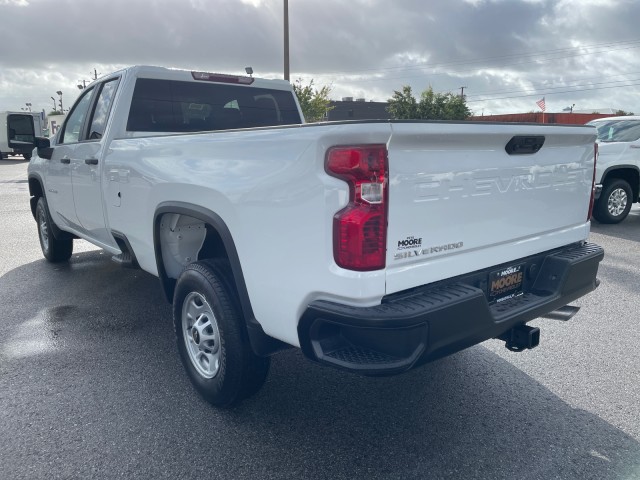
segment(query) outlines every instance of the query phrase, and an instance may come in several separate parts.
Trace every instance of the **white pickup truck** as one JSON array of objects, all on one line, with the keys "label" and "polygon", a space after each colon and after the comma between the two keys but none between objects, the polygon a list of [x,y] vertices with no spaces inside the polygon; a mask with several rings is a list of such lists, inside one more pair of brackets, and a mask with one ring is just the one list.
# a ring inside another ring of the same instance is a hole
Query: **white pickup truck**
[{"label": "white pickup truck", "polygon": [[640,201],[640,116],[620,116],[598,119],[588,123],[595,126],[597,130],[598,156],[595,181],[595,201],[593,215],[600,223],[618,223],[622,221],[628,216],[633,203]]},{"label": "white pickup truck", "polygon": [[451,122],[376,121],[305,124],[289,82],[140,66],[112,73],[85,88],[54,140],[38,138],[28,172],[31,205],[44,255],[52,263],[70,259],[75,238],[83,238],[108,251],[119,264],[143,269],[159,278],[167,299],[172,302],[178,350],[186,370],[196,389],[215,406],[230,406],[258,391],[265,381],[273,352],[297,346],[313,361],[366,375],[392,375],[491,338],[502,338],[510,350],[518,351],[537,346],[540,332],[526,323],[541,316],[569,319],[577,309],[566,304],[594,290],[603,249],[587,242],[593,198],[595,128],[581,127]]}]

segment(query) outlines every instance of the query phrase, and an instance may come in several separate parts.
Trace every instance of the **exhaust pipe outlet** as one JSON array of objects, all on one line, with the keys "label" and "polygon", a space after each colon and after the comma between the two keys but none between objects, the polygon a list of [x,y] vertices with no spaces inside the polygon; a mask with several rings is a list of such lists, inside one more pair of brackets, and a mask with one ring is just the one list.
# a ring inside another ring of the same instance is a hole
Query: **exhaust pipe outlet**
[{"label": "exhaust pipe outlet", "polygon": [[497,337],[505,342],[505,347],[509,350],[515,352],[520,352],[526,349],[532,349],[538,346],[540,338],[540,329],[536,327],[531,327],[525,324],[519,325],[504,333],[501,336]]},{"label": "exhaust pipe outlet", "polygon": [[567,305],[554,311],[548,313],[542,316],[542,318],[552,319],[553,320],[568,321],[579,311],[580,307]]}]

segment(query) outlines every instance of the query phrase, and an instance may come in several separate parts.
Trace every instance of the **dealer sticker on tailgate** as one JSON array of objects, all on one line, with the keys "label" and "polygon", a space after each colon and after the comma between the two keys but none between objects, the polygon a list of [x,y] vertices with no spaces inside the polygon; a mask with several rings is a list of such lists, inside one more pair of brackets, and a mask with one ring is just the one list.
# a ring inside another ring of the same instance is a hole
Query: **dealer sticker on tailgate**
[{"label": "dealer sticker on tailgate", "polygon": [[522,289],[524,269],[525,264],[519,264],[496,271],[490,273],[489,278],[488,296],[490,303],[500,302],[522,295]]}]

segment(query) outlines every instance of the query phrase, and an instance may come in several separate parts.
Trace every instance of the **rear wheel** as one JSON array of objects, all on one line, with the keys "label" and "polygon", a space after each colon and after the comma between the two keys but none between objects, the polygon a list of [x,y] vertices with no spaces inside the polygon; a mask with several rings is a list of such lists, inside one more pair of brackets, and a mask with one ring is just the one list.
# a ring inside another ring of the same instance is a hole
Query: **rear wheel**
[{"label": "rear wheel", "polygon": [[52,223],[45,197],[40,197],[37,203],[36,210],[36,218],[40,244],[43,255],[49,261],[55,263],[65,261],[71,257],[73,250],[73,239],[56,239],[52,231]]},{"label": "rear wheel", "polygon": [[22,154],[25,160],[30,160],[32,157],[32,153],[30,152],[28,153],[24,153]]},{"label": "rear wheel", "polygon": [[210,403],[219,407],[230,407],[259,391],[266,379],[270,364],[270,358],[256,356],[251,349],[236,293],[231,281],[230,270],[226,262],[208,260],[190,264],[181,275],[176,286],[173,305],[174,322],[178,348],[182,362],[195,388]]},{"label": "rear wheel", "polygon": [[593,215],[600,223],[613,224],[618,223],[624,220],[627,216],[631,208],[633,202],[632,195],[632,190],[628,182],[622,179],[614,179],[606,182],[599,198],[594,207]]}]

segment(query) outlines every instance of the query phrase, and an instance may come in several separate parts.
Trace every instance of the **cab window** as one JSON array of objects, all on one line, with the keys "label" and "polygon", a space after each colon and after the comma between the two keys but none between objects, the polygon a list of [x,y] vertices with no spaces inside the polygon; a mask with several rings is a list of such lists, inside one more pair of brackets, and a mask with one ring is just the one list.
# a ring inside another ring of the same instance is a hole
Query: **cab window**
[{"label": "cab window", "polygon": [[75,143],[79,141],[84,123],[88,113],[91,102],[93,87],[83,92],[82,97],[77,101],[67,119],[60,137],[60,143],[62,144]]},{"label": "cab window", "polygon": [[103,135],[105,130],[108,117],[118,84],[119,80],[118,78],[105,82],[102,86],[95,107],[89,130],[89,139],[92,140],[100,139]]}]

